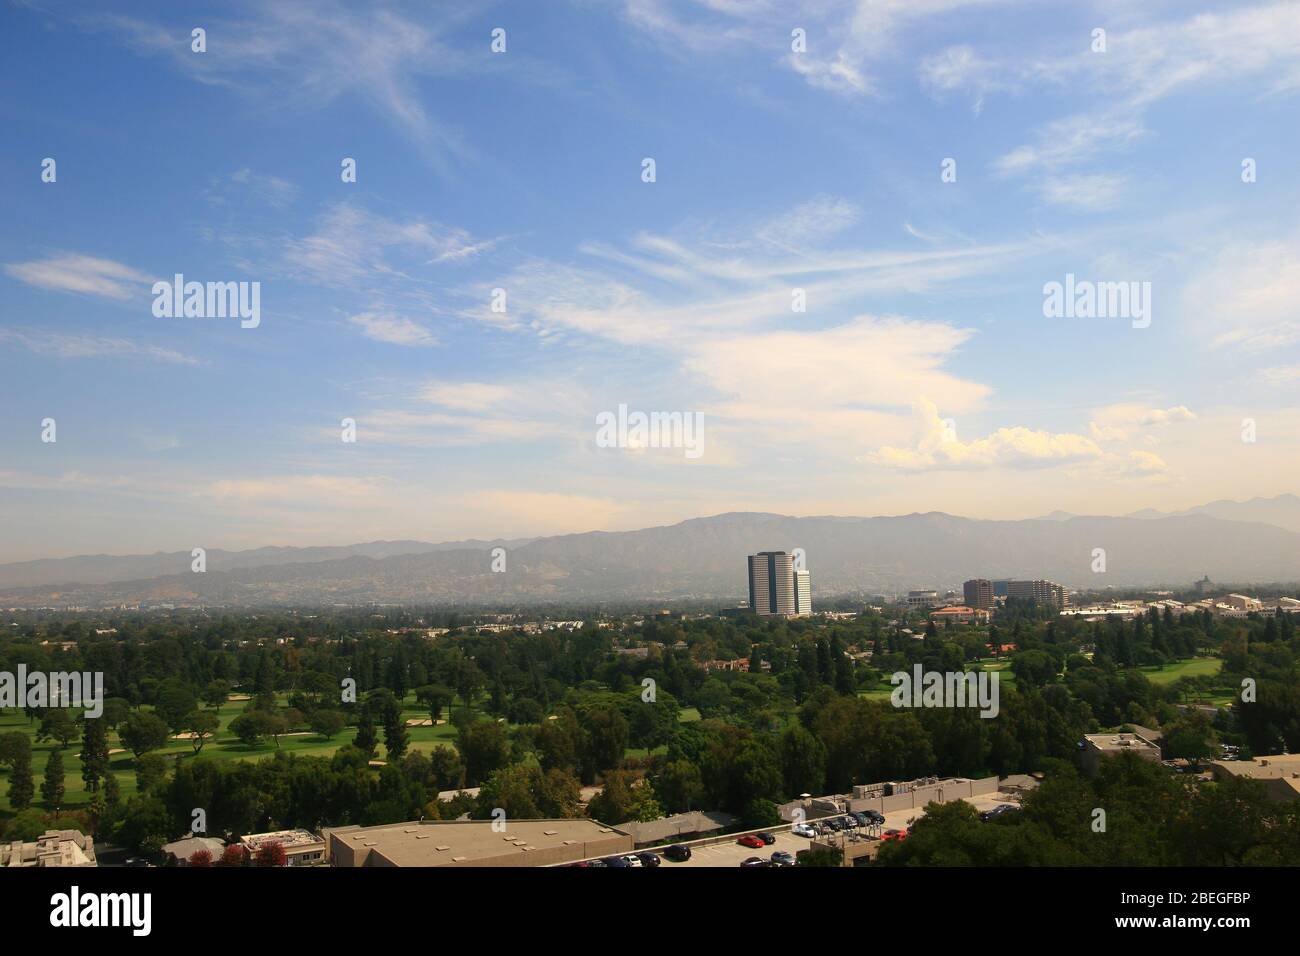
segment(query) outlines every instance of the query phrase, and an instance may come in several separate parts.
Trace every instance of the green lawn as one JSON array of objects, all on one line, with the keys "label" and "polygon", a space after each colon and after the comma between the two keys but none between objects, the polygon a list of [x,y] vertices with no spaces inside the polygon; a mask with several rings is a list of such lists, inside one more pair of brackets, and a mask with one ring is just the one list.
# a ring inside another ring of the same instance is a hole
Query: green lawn
[{"label": "green lawn", "polygon": [[[312,733],[280,737],[279,746],[269,738],[250,749],[229,731],[229,724],[249,706],[250,701],[228,701],[220,710],[218,732],[202,747],[202,755],[217,759],[258,760],[280,751],[313,756],[331,756],[340,748],[350,743],[355,734],[355,728],[347,727],[330,741]],[[37,792],[32,806],[44,809],[39,793],[49,755],[58,747],[55,741],[38,742],[35,737],[40,721],[28,721],[21,710],[0,709],[0,734],[19,730],[32,737],[33,777]],[[65,793],[63,808],[68,809],[88,804],[89,796],[84,787],[79,756],[82,741],[78,736],[63,751],[65,774]],[[441,744],[455,748],[456,730],[449,723],[436,726],[408,727],[410,749],[429,752]],[[111,754],[110,767],[118,782],[123,800],[137,792],[133,756],[128,752]],[[154,752],[169,756],[193,756],[193,745],[187,740],[170,740],[165,747]],[[403,718],[428,718],[428,712],[410,695],[403,702]],[[0,768],[0,812],[12,811],[8,798],[8,768]],[[109,732],[109,749],[123,747],[116,733]],[[382,728],[377,728],[379,737],[378,758],[383,759]],[[286,695],[277,695],[283,706]]]},{"label": "green lawn", "polygon": [[1181,678],[1188,677],[1214,676],[1220,672],[1223,662],[1221,658],[1201,657],[1159,666],[1144,666],[1139,668],[1152,683],[1158,685],[1167,685]]}]

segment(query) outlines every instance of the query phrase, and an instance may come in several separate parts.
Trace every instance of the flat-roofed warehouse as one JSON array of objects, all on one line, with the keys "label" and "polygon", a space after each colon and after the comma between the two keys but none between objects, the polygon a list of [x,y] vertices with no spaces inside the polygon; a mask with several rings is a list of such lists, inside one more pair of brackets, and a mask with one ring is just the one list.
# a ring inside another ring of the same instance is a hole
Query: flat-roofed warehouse
[{"label": "flat-roofed warehouse", "polygon": [[507,821],[504,830],[493,820],[423,821],[369,827],[351,826],[324,830],[331,865],[346,867],[528,866],[550,866],[594,857],[632,853],[634,846],[632,836],[616,828],[588,819],[529,820]]},{"label": "flat-roofed warehouse", "polygon": [[1212,761],[1210,768],[1216,779],[1222,780],[1232,777],[1250,779],[1260,782],[1270,797],[1276,800],[1289,800],[1300,799],[1300,755],[1276,754],[1260,756],[1250,760],[1228,761]]}]

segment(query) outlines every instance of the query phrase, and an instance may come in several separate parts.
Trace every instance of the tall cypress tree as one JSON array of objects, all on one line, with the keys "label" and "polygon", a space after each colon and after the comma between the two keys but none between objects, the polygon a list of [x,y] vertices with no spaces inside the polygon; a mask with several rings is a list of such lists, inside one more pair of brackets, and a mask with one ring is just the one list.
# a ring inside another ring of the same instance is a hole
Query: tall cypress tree
[{"label": "tall cypress tree", "polygon": [[98,792],[101,779],[109,774],[109,762],[107,736],[102,718],[96,719],[86,718],[83,736],[83,746],[80,758],[82,762],[82,776],[88,792],[92,794]]},{"label": "tall cypress tree", "polygon": [[370,758],[374,756],[377,740],[373,718],[368,707],[363,705],[359,718],[357,733],[352,743]]},{"label": "tall cypress tree", "polygon": [[33,798],[35,790],[32,772],[31,757],[28,753],[15,755],[13,760],[8,794],[10,803],[15,810],[23,810],[29,807]]},{"label": "tall cypress tree", "polygon": [[65,791],[65,777],[64,764],[61,751],[56,749],[51,754],[46,765],[41,791],[43,799],[47,807],[52,810],[58,809],[62,803]]}]

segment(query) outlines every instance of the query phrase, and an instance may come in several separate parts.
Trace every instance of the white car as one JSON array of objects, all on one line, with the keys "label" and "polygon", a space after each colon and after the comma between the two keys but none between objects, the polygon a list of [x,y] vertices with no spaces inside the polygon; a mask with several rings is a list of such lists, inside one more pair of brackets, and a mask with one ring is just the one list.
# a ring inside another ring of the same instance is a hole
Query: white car
[{"label": "white car", "polygon": [[635,855],[628,855],[621,858],[627,863],[629,867],[642,867],[643,865],[642,861]]},{"label": "white car", "polygon": [[813,827],[805,823],[793,825],[791,832],[793,835],[810,839],[815,837],[817,834]]}]

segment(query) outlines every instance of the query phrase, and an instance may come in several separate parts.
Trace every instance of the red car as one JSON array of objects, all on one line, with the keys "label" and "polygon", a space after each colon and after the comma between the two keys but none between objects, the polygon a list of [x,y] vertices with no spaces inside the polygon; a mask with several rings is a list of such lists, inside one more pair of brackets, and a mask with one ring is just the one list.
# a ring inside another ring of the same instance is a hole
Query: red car
[{"label": "red car", "polygon": [[756,835],[750,834],[746,834],[738,839],[738,844],[749,848],[761,849],[765,847],[764,841]]},{"label": "red car", "polygon": [[905,831],[900,831],[895,829],[891,829],[884,832],[881,838],[884,841],[901,841],[906,839],[909,834]]}]

